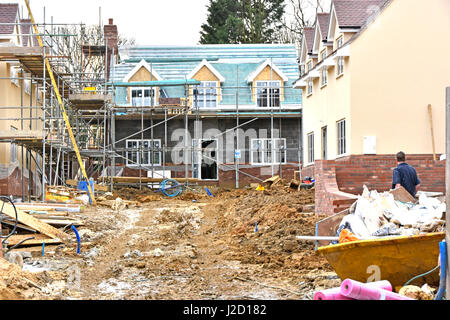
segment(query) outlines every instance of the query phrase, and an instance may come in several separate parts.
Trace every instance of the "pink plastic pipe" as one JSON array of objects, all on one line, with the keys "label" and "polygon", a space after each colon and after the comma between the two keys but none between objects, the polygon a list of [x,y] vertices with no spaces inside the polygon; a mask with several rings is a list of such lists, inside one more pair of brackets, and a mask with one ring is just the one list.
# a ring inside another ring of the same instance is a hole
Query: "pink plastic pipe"
[{"label": "pink plastic pipe", "polygon": [[349,279],[347,279],[342,282],[341,287],[341,294],[347,297],[358,300],[415,300],[408,297],[402,296],[393,292],[380,288],[376,288],[360,282]]},{"label": "pink plastic pipe", "polygon": [[[328,289],[316,292],[314,296],[314,300],[355,300],[352,298],[348,297],[341,294],[341,287],[337,287],[337,288]],[[392,291],[392,286],[390,282],[385,280],[384,281],[380,281],[363,284],[365,285],[376,288],[380,288],[385,290]]]}]

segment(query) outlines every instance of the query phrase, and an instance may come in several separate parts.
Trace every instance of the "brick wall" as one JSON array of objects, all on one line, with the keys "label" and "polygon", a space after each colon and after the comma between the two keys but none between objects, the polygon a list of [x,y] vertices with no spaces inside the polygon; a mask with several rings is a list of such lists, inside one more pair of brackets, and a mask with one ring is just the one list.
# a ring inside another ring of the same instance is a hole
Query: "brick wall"
[{"label": "brick wall", "polygon": [[[4,179],[0,179],[0,195],[9,196],[11,195],[21,197],[22,195],[22,181],[21,170],[17,167],[11,174],[10,176]],[[23,182],[25,185],[24,191],[24,195],[27,196],[28,194],[28,177],[24,177]],[[35,185],[32,176],[32,185],[33,191]]]},{"label": "brick wall", "polygon": [[[365,156],[358,155],[343,158],[335,161],[336,171],[336,179],[340,189],[342,191],[354,194],[362,194],[364,184],[371,190],[376,190],[381,192],[390,190],[392,186],[392,171],[397,165],[395,155],[387,155]],[[415,168],[421,182],[421,190],[428,191],[445,192],[445,161],[434,161],[432,155],[407,155],[406,162]]]},{"label": "brick wall", "polygon": [[355,198],[355,196],[351,194],[340,191],[337,183],[335,161],[324,161],[316,161],[314,166],[314,170],[316,174],[314,177],[316,181],[315,186],[315,210],[316,214],[323,214],[330,215],[334,214],[334,207],[333,202],[334,200]]},{"label": "brick wall", "polygon": [[[371,190],[376,190],[380,192],[389,191],[392,186],[392,171],[397,165],[395,155],[354,155],[331,161],[316,161],[313,166],[305,167],[302,171],[303,176],[310,175],[314,177],[316,181],[315,193],[316,198],[315,202],[316,214],[325,214],[330,215],[334,213],[333,200],[351,198],[362,193],[364,184]],[[434,161],[432,155],[407,155],[406,162],[415,168],[421,181],[421,186],[420,190],[427,191],[445,192],[445,161]]]},{"label": "brick wall", "polygon": [[[272,175],[272,171],[270,166],[266,167],[254,167],[246,168],[240,167],[239,184],[241,188],[252,183],[258,183],[259,181],[252,177],[256,177],[262,180],[269,179]],[[234,164],[229,164],[225,169],[219,168],[219,181],[203,181],[198,184],[202,185],[219,185],[226,188],[235,188],[236,175],[234,170],[228,167],[234,168]],[[289,181],[294,178],[294,172],[299,170],[298,165],[284,165],[282,169],[282,173],[281,175],[284,180]],[[129,168],[125,167],[123,174],[123,176],[134,177],[139,177],[139,170]],[[183,165],[180,170],[172,171],[171,176],[174,178],[185,178],[185,173]],[[279,166],[274,166],[274,175],[280,175]],[[189,176],[192,177],[191,166],[189,166],[188,171]],[[147,172],[142,169],[142,176],[147,177]]]}]

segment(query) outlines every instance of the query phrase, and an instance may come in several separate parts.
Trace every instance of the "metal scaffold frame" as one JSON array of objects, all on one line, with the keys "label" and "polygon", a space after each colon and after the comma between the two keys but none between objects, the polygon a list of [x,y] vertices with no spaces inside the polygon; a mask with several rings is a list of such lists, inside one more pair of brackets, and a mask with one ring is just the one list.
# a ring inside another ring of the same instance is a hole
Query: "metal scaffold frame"
[{"label": "metal scaffold frame", "polygon": [[[70,182],[96,177],[100,183],[110,186],[112,191],[115,185],[145,186],[162,181],[165,177],[159,173],[167,170],[184,171],[184,176],[176,179],[188,187],[200,181],[199,176],[193,177],[195,158],[201,150],[201,145],[193,145],[193,140],[205,139],[198,125],[203,118],[218,116],[235,119],[235,126],[211,138],[215,139],[234,132],[234,150],[251,153],[253,148],[242,148],[246,138],[239,133],[247,125],[260,119],[270,120],[270,150],[263,150],[277,159],[287,152],[298,154],[298,161],[265,163],[259,166],[270,167],[272,176],[278,172],[282,178],[284,166],[302,168],[302,153],[301,111],[291,112],[291,116],[299,120],[298,147],[289,148],[285,145],[283,150],[275,150],[275,139],[282,138],[281,133],[284,115],[281,102],[275,107],[246,112],[241,109],[239,102],[244,90],[249,88],[239,86],[239,67],[236,67],[236,87],[221,87],[220,97],[228,95],[235,100],[235,109],[231,106],[225,115],[216,115],[214,109],[209,113],[199,107],[197,87],[201,82],[189,79],[179,80],[132,82],[114,82],[116,56],[110,52],[106,39],[103,51],[106,66],[101,74],[91,74],[86,70],[80,73],[63,73],[61,65],[68,62],[58,50],[60,37],[75,36],[62,33],[53,23],[36,23],[32,17],[32,23],[40,45],[40,49],[19,47],[8,57],[8,61],[14,61],[24,73],[16,77],[0,78],[0,81],[19,81],[21,90],[21,106],[0,106],[0,110],[9,109],[20,110],[20,116],[0,118],[0,124],[4,121],[15,121],[20,124],[20,133],[41,131],[40,135],[35,137],[20,136],[0,137],[0,142],[9,143],[21,147],[22,199],[40,198],[44,202],[46,186],[66,185]],[[175,86],[184,87],[184,97],[179,97],[180,102],[174,105],[158,104],[152,94],[149,105],[135,106],[122,106],[116,102],[116,89],[121,87],[130,88],[137,86],[149,88]],[[240,188],[240,177],[246,176],[257,182],[262,182],[261,178],[246,172],[248,168],[259,167],[235,159],[231,162],[219,161],[219,157],[211,158],[201,155],[205,159],[212,161],[225,170],[235,170],[235,187]],[[184,120],[184,147],[170,147],[168,136],[170,122],[176,119]],[[135,132],[124,138],[116,139],[116,121],[123,119],[140,120],[140,125]],[[115,183],[119,161],[124,168],[129,164],[140,173],[137,181]],[[128,155],[130,148],[119,147],[120,143],[132,137],[140,141],[138,149],[133,150],[141,160],[133,161]],[[144,133],[150,134],[150,140],[155,141],[154,129],[164,125],[164,136],[160,136],[161,144],[144,145]],[[167,153],[175,151],[183,152],[184,161],[180,164],[167,163]],[[29,101],[25,101],[23,91],[26,80],[31,82]],[[142,164],[143,153],[149,153],[150,164]],[[36,102],[33,93],[34,86],[43,98]],[[280,137],[275,137],[274,130],[277,117]],[[192,140],[188,142],[190,123],[194,128]],[[83,44],[82,50],[91,53],[90,44]],[[155,152],[160,158],[159,166],[154,163]],[[96,202],[88,182],[89,193]],[[218,154],[226,151],[217,146]],[[28,67],[33,58],[33,70]],[[112,56],[114,60],[109,60],[109,66],[107,56]],[[251,95],[258,88],[251,88]],[[36,170],[33,178],[32,167]],[[42,194],[38,194],[38,184]],[[26,177],[25,167],[29,169]],[[27,55],[23,56],[22,51],[26,51]],[[92,44],[98,50],[98,44]]]}]

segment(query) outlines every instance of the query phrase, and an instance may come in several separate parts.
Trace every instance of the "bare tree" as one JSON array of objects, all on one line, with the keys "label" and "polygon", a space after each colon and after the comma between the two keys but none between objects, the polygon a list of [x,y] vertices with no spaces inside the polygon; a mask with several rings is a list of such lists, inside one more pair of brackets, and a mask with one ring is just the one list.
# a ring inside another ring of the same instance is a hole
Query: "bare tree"
[{"label": "bare tree", "polygon": [[[82,25],[73,25],[68,27],[59,27],[58,34],[62,35],[55,39],[51,40],[55,54],[66,57],[63,61],[58,61],[57,68],[59,72],[72,74],[81,84],[89,85],[91,81],[93,85],[104,77],[105,67],[105,58],[104,54],[98,54],[98,48],[105,45],[103,29],[98,25],[92,25],[88,26]],[[136,42],[134,38],[129,38],[119,34],[118,45],[134,45]],[[83,47],[85,48],[83,55]]]},{"label": "bare tree", "polygon": [[283,19],[283,28],[279,35],[280,42],[289,43],[295,43],[299,48],[303,38],[303,29],[306,27],[312,27],[315,22],[316,14],[320,12],[324,12],[325,5],[329,4],[330,0],[286,0],[287,4],[286,14]]}]

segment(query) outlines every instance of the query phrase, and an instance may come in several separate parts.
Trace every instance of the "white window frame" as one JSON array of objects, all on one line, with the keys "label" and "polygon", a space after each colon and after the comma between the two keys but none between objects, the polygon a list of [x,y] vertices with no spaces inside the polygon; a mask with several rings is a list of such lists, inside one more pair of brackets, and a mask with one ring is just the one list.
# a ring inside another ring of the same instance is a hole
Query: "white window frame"
[{"label": "white window frame", "polygon": [[309,61],[307,65],[308,67],[308,71],[307,69],[308,72],[312,70],[313,69],[313,65],[312,61]]},{"label": "white window frame", "polygon": [[[126,140],[126,150],[134,149],[126,152],[126,165],[129,167],[152,166],[151,159],[152,151],[142,151],[147,154],[147,158],[149,162],[140,164],[141,158],[140,153],[141,143],[148,143],[149,145],[155,142],[159,143],[158,144],[157,148],[161,148],[161,139],[146,139],[142,140],[138,139],[130,139]],[[152,152],[157,154],[159,159],[158,163],[153,163],[153,166],[161,166],[162,151],[154,151]],[[131,161],[133,153],[134,154],[136,161]],[[135,143],[136,147],[133,146]]]},{"label": "white window frame", "polygon": [[321,128],[321,156],[322,160],[328,160],[328,126],[326,126]]},{"label": "white window frame", "polygon": [[307,134],[307,138],[308,146],[307,144],[308,156],[308,163],[314,163],[315,159],[314,140],[314,132],[310,132],[312,133]]},{"label": "white window frame", "polygon": [[308,80],[307,93],[307,95],[311,95],[313,92],[313,82],[312,80]]},{"label": "white window frame", "polygon": [[322,87],[327,85],[328,79],[328,70],[326,66],[324,66],[321,71],[321,85]]},{"label": "white window frame", "polygon": [[343,74],[344,72],[344,57],[338,57],[337,60],[337,76],[339,76]]},{"label": "white window frame", "polygon": [[[219,97],[219,82],[217,81],[201,81],[202,86],[197,86],[196,88],[197,92],[197,96],[195,98],[194,96],[194,103],[196,103],[199,109],[212,109],[217,108]],[[208,105],[208,102],[210,102],[212,101],[215,103],[212,105]],[[212,90],[213,89],[212,93],[208,92],[208,90]],[[211,99],[211,97],[215,97],[215,99]],[[196,102],[195,100],[196,98],[197,100]],[[202,92],[202,94],[199,93]]]},{"label": "white window frame", "polygon": [[[158,105],[157,100],[157,91],[155,87],[132,87],[130,90],[130,100],[131,106],[136,107],[151,106],[152,104],[152,99],[151,101],[152,95],[152,91],[153,93],[153,98],[154,98],[153,102],[153,106],[157,106]],[[140,97],[134,98],[137,100],[133,100],[133,92],[138,92],[136,91],[141,91],[142,97]],[[145,93],[146,90],[150,90],[150,96],[146,99],[148,99],[148,102],[146,102]],[[133,103],[136,101],[140,101],[140,103]]]},{"label": "white window frame", "polygon": [[343,119],[337,122],[337,142],[338,146],[337,147],[337,154],[338,156],[345,155],[347,151],[346,136],[346,121],[347,120]]},{"label": "white window frame", "polygon": [[[261,80],[255,82],[255,99],[257,107],[264,108],[276,108],[281,106],[281,94],[282,84],[280,80]],[[267,106],[260,106],[259,103],[259,99],[260,91],[258,90],[263,89],[261,88],[268,90],[268,93],[266,99]],[[274,90],[278,89],[279,91],[278,97],[279,103],[280,104],[276,105],[274,100],[274,105],[271,106],[272,94],[273,93],[269,90]],[[266,84],[264,85],[260,86],[262,85],[260,84]]]},{"label": "white window frame", "polygon": [[[272,139],[268,138],[260,138],[258,139],[251,139],[250,152],[250,159],[251,165],[264,165],[283,164],[287,164],[287,155],[286,138],[276,138]],[[258,157],[261,161],[255,158],[254,153],[258,153]],[[279,154],[279,159],[284,161],[277,161],[277,154]],[[282,142],[282,148],[278,147],[280,142]],[[274,143],[275,147],[272,147],[272,140]],[[255,145],[258,141],[258,147],[255,147]]]},{"label": "white window frame", "polygon": [[341,48],[343,45],[343,40],[344,42],[343,36],[340,36],[336,41],[337,49]]},{"label": "white window frame", "polygon": [[321,61],[324,61],[326,58],[327,54],[327,50],[325,48],[321,53]]},{"label": "white window frame", "polygon": [[[337,62],[337,76],[339,76],[343,74],[344,72],[344,57],[338,57]],[[341,37],[337,39],[337,49],[341,48],[343,44],[343,36],[341,36]]]}]

